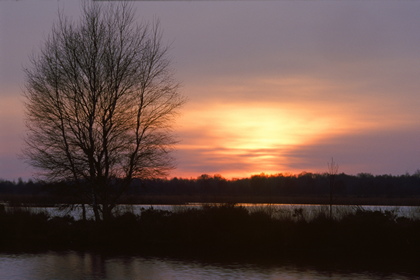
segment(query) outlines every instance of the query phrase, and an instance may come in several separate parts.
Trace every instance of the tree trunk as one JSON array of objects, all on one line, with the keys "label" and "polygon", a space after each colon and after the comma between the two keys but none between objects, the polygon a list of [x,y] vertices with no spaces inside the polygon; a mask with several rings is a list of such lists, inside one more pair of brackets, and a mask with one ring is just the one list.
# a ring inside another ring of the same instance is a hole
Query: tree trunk
[{"label": "tree trunk", "polygon": [[101,220],[99,205],[98,206],[96,195],[97,194],[93,193],[93,199],[92,208],[94,212],[95,220],[96,222],[97,220],[97,222]]},{"label": "tree trunk", "polygon": [[87,220],[86,215],[86,210],[85,205],[83,202],[81,206],[82,208],[82,220],[85,221]]},{"label": "tree trunk", "polygon": [[112,217],[112,208],[107,204],[103,204],[103,221],[109,221]]},{"label": "tree trunk", "polygon": [[332,211],[333,203],[333,196],[334,180],[334,175],[332,176],[330,176],[330,190],[329,207],[329,218],[332,219],[333,217]]}]

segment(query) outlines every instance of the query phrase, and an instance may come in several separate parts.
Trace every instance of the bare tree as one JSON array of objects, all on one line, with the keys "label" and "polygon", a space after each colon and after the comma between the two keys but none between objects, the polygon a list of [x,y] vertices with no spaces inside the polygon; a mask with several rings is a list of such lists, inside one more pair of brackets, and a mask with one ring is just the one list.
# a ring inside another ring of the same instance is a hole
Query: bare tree
[{"label": "bare tree", "polygon": [[330,196],[329,201],[330,199],[329,212],[330,219],[332,218],[332,214],[333,198],[333,191],[335,183],[335,178],[338,173],[339,165],[335,162],[333,158],[331,158],[331,162],[327,162],[328,172],[329,180]]},{"label": "bare tree", "polygon": [[163,46],[161,31],[158,20],[148,24],[137,25],[134,20],[134,11],[131,5],[124,3],[115,4],[85,3],[82,8],[82,16],[77,24],[59,13],[59,20],[54,26],[39,55],[32,56],[30,68],[25,69],[27,78],[25,97],[27,129],[26,145],[23,152],[29,163],[43,172],[39,172],[49,180],[67,180],[85,186],[85,194],[93,209],[96,220],[109,219],[118,199],[128,188],[133,178],[141,178],[165,175],[172,167],[172,159],[168,153],[173,149],[174,140],[171,133],[171,125],[178,110],[185,100],[178,91],[179,85],[173,78],[173,74],[167,54],[167,47]]}]

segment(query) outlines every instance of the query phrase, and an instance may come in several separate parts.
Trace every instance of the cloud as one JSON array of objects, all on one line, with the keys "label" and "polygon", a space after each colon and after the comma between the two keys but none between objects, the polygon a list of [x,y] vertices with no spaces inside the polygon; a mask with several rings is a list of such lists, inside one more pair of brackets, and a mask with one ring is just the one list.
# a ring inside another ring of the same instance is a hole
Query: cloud
[{"label": "cloud", "polygon": [[417,131],[418,121],[410,114],[372,114],[372,111],[379,111],[383,109],[373,108],[371,103],[361,104],[359,110],[350,110],[340,115],[332,103],[324,106],[293,106],[289,104],[282,107],[281,103],[262,103],[238,103],[226,104],[210,103],[194,109],[190,108],[181,121],[184,125],[179,131],[181,141],[176,154],[180,168],[174,174],[188,174],[188,169],[195,174],[208,173],[212,174],[217,173],[227,177],[243,177],[262,172],[270,173],[311,171],[324,173],[327,161],[333,156],[341,165],[340,171],[350,173],[368,172],[379,173],[389,173],[394,169],[397,173],[414,172],[419,162],[410,147],[415,148],[420,135]]},{"label": "cloud", "polygon": [[340,172],[355,174],[363,172],[368,172],[376,174],[403,174],[407,172],[414,173],[420,166],[420,148],[418,145],[420,138],[420,131],[407,128],[392,128],[394,129],[382,130],[366,131],[358,133],[343,135],[327,138],[322,141],[308,145],[297,147],[288,151],[287,157],[294,159],[289,166],[292,169],[297,169],[315,171],[321,172],[326,169],[326,163],[333,157],[340,166]]},{"label": "cloud", "polygon": [[[187,2],[151,2],[133,2],[140,22],[146,22],[156,17],[160,19],[165,42],[171,43],[168,54],[172,59],[177,78],[183,83],[182,92],[190,99],[177,122],[175,132],[181,141],[176,154],[179,168],[173,174],[199,174],[203,173],[240,174],[276,170],[295,170],[322,171],[332,155],[345,172],[389,172],[398,173],[417,168],[417,142],[409,139],[418,139],[417,131],[420,123],[418,90],[420,86],[420,38],[417,34],[420,26],[418,14],[420,3],[415,1],[378,3],[370,1],[253,1],[238,2],[212,1],[195,3]],[[59,5],[65,12],[77,20],[80,2],[56,4],[42,3],[0,2],[1,40],[0,56],[1,74],[1,128],[11,134],[1,137],[1,162],[20,151],[20,137],[24,132],[19,98],[24,78],[22,69],[32,51],[37,49],[50,31]],[[22,166],[15,165],[15,169],[24,170]]]},{"label": "cloud", "polygon": [[[299,173],[303,171],[316,172],[326,172],[328,163],[332,157],[339,165],[339,172],[354,174],[365,172],[376,174],[403,174],[407,172],[412,173],[420,168],[420,148],[416,148],[420,138],[420,132],[401,129],[395,129],[386,131],[376,131],[350,134],[328,137],[313,143],[302,145],[279,145],[262,149],[233,149],[215,146],[207,148],[193,148],[181,147],[176,153],[179,163],[178,169],[173,174],[194,174],[199,175],[204,173],[213,174],[220,174],[226,177],[244,177],[262,172],[269,173]],[[412,150],[406,147],[415,147]]]}]

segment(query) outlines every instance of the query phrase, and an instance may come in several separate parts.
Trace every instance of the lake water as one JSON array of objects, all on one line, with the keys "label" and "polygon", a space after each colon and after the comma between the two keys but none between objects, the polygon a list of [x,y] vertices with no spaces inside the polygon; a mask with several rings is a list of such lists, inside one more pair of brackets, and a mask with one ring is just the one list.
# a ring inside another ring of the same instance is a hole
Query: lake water
[{"label": "lake water", "polygon": [[[308,221],[312,219],[321,213],[329,215],[329,205],[314,205],[282,204],[235,204],[238,206],[243,206],[251,212],[258,211],[263,211],[277,218],[296,219],[304,219]],[[339,219],[345,215],[354,212],[359,209],[373,211],[389,211],[400,217],[406,217],[412,219],[420,219],[420,206],[359,206],[333,205],[332,212],[334,218]],[[189,208],[199,208],[204,205],[200,203],[191,203],[183,205],[119,205],[115,210],[116,213],[130,212],[136,214],[141,214],[142,210],[151,208],[160,210],[175,211],[182,211]],[[60,216],[69,215],[77,219],[81,219],[82,215],[82,211],[81,207],[77,207],[62,209],[58,207],[30,207],[29,209],[34,212],[46,212],[53,216]],[[87,207],[87,218],[93,218],[93,212]]]},{"label": "lake water", "polygon": [[220,280],[240,280],[292,280],[296,279],[305,280],[340,279],[360,279],[364,280],[373,279],[420,279],[420,275],[410,272],[385,270],[387,272],[367,269],[362,270],[336,269],[319,269],[309,266],[298,266],[290,264],[273,264],[226,262],[209,262],[136,256],[106,256],[98,254],[84,253],[70,251],[62,253],[52,252],[33,254],[10,254],[0,253],[0,279],[15,280],[112,280],[136,279],[143,280]]}]

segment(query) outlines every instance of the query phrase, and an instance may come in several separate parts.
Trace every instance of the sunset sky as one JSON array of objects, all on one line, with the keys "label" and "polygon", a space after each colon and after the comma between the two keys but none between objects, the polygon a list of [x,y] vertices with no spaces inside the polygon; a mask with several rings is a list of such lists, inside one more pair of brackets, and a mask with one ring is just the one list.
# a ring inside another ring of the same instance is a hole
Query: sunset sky
[{"label": "sunset sky", "polygon": [[[179,142],[174,153],[178,166],[169,176],[193,178],[203,174],[220,174],[226,178],[245,177],[263,172],[269,174],[278,173],[325,172],[332,157],[339,165],[339,172],[354,174],[365,172],[375,174],[395,174],[413,173],[420,168],[420,1],[133,1],[139,22],[159,19],[164,32],[164,42],[170,44],[170,53],[176,78],[182,83],[181,91],[188,99],[174,127]],[[80,1],[1,1],[0,9],[0,178],[11,180],[32,178],[33,171],[19,157],[25,133],[23,113],[24,66],[28,66],[29,54],[37,52],[50,31],[59,9],[76,20],[80,11]]]}]

